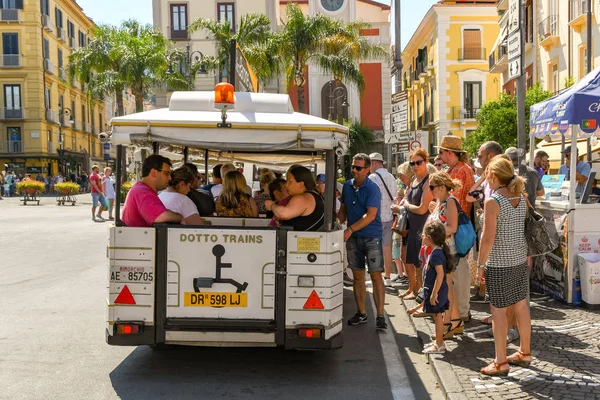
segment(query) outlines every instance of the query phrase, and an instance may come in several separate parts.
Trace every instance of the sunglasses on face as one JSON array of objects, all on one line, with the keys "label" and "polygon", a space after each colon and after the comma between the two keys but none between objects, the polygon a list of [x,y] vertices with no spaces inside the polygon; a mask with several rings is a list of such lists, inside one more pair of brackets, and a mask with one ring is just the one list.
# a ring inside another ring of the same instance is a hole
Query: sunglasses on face
[{"label": "sunglasses on face", "polygon": [[352,165],[352,168],[353,170],[357,170],[359,172],[366,168],[367,167]]},{"label": "sunglasses on face", "polygon": [[426,161],[422,160],[417,160],[419,161],[409,162],[410,167],[411,166],[412,167],[416,166],[420,166]]},{"label": "sunglasses on face", "polygon": [[433,165],[435,165],[435,167],[443,167],[443,164],[439,164],[437,163]]}]

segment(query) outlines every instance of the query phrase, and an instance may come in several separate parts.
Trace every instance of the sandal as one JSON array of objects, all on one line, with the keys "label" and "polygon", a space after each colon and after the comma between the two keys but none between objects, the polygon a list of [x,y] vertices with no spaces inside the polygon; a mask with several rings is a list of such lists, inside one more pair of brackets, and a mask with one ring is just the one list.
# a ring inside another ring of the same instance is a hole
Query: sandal
[{"label": "sandal", "polygon": [[453,328],[451,327],[448,331],[447,333],[458,334],[463,334],[464,332],[464,324],[463,320],[459,318],[460,319],[451,319],[451,324],[452,324],[457,321],[460,323]]},{"label": "sandal", "polygon": [[424,348],[422,352],[425,354],[442,354],[446,352],[446,346],[445,342],[440,346],[438,346],[435,342],[433,343],[432,343],[428,346]]},{"label": "sandal", "polygon": [[509,364],[518,366],[523,367],[528,367],[531,363],[532,359],[528,360],[524,360],[524,357],[531,357],[531,353],[522,353],[520,350],[515,353],[507,357],[507,361]]},{"label": "sandal", "polygon": [[494,360],[492,363],[487,366],[483,368],[481,368],[480,372],[482,375],[491,376],[508,376],[509,372],[510,369],[502,370],[501,371],[501,366],[508,365],[508,361],[503,361],[505,362],[498,363]]},{"label": "sandal", "polygon": [[406,300],[415,300],[416,298],[416,297],[413,293],[409,294],[405,296],[403,296],[403,299]]},{"label": "sandal", "polygon": [[410,290],[408,290],[403,293],[398,295],[398,297],[403,298],[413,293],[412,292],[411,290]]},{"label": "sandal", "polygon": [[418,310],[422,308],[422,306],[420,305],[417,306],[409,309],[408,308],[407,312],[409,315],[413,315],[413,314],[417,313]]},{"label": "sandal", "polygon": [[[452,323],[444,323],[444,326],[448,327],[445,331],[443,337],[444,340],[448,339],[452,337],[452,335],[449,337],[446,336],[451,329],[451,327]],[[436,336],[437,335],[434,334],[430,335],[431,340],[436,340]]]},{"label": "sandal", "polygon": [[492,325],[492,316],[490,315],[486,317],[481,319],[480,322],[486,325]]}]

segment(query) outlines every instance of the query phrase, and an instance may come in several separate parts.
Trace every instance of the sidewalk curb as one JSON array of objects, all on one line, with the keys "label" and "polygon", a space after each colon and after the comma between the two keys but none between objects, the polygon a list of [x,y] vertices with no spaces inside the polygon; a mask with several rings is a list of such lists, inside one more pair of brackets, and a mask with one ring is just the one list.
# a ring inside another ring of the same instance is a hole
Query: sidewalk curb
[{"label": "sidewalk curb", "polygon": [[[447,400],[461,400],[465,399],[464,389],[450,364],[444,360],[442,355],[425,354],[439,383],[441,389]],[[419,342],[423,345],[431,342],[430,335],[435,334],[423,318],[414,318],[410,315],[409,319],[417,335]],[[417,303],[413,301],[408,301],[401,299],[402,305],[406,311],[411,307],[416,305]]]}]

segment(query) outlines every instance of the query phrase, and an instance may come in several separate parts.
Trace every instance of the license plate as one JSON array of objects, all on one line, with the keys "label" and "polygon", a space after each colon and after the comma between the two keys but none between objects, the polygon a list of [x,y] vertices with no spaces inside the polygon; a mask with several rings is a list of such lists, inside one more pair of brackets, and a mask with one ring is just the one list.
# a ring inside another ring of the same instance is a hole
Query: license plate
[{"label": "license plate", "polygon": [[198,293],[194,292],[184,292],[184,306],[188,307],[192,306],[209,307],[247,307],[247,293],[207,292]]}]

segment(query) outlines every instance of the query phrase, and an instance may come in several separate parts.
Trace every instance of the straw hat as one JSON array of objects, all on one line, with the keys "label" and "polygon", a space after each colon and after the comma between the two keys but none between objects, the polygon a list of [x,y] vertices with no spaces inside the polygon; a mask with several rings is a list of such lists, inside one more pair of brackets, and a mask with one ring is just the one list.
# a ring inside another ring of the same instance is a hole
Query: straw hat
[{"label": "straw hat", "polygon": [[462,140],[460,137],[448,135],[443,137],[440,146],[436,146],[440,149],[448,150],[451,151],[459,153],[464,153],[467,151],[462,149]]}]

